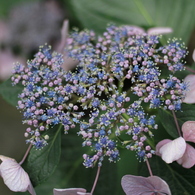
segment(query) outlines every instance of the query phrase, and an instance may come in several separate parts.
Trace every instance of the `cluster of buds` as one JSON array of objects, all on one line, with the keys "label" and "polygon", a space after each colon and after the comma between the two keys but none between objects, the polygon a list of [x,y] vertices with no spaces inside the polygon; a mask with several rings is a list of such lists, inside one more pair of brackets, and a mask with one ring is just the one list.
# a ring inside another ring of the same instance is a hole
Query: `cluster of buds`
[{"label": "cluster of buds", "polygon": [[[161,36],[155,35],[149,35],[145,33],[138,33],[131,27],[125,26],[121,27],[109,26],[103,36],[96,37],[94,31],[74,31],[67,40],[66,52],[69,57],[73,58],[79,62],[76,68],[71,71],[64,71],[61,67],[63,63],[62,56],[56,53],[52,54],[49,47],[41,48],[35,59],[28,63],[28,67],[16,65],[13,77],[13,83],[16,84],[21,81],[24,87],[18,103],[18,108],[22,110],[24,114],[24,123],[31,125],[36,129],[28,128],[25,135],[32,137],[27,140],[38,148],[43,147],[46,143],[45,137],[43,137],[41,131],[45,131],[52,126],[58,124],[62,124],[66,132],[77,124],[81,127],[78,133],[83,139],[83,146],[90,146],[94,152],[94,155],[83,154],[85,167],[93,167],[97,161],[100,167],[105,156],[112,162],[116,162],[120,157],[118,147],[119,144],[128,149],[136,152],[139,160],[143,159],[150,158],[155,151],[147,144],[148,138],[153,136],[152,130],[159,128],[155,121],[155,115],[151,115],[148,110],[153,110],[159,108],[171,110],[180,110],[182,101],[184,97],[186,85],[173,74],[184,69],[184,64],[183,60],[186,55],[185,46],[175,39],[170,40],[166,46],[162,46],[159,40]],[[168,76],[163,75],[163,71],[166,68],[169,72]]]},{"label": "cluster of buds", "polygon": [[27,141],[27,143],[30,143],[39,149],[46,145],[49,138],[47,134],[42,134],[47,130],[55,125],[62,124],[66,132],[71,128],[74,128],[75,126],[74,120],[81,117],[84,114],[77,112],[78,106],[72,104],[69,100],[69,87],[67,86],[65,87],[63,83],[63,78],[62,78],[65,73],[61,67],[63,63],[63,59],[62,55],[55,52],[51,53],[51,47],[46,46],[40,47],[40,51],[36,54],[34,59],[32,61],[28,61],[27,67],[18,63],[14,67],[12,79],[14,85],[21,82],[24,87],[22,93],[18,95],[20,99],[18,102],[18,109],[22,110],[23,114],[23,123],[29,125],[25,133],[25,137],[31,137]]}]

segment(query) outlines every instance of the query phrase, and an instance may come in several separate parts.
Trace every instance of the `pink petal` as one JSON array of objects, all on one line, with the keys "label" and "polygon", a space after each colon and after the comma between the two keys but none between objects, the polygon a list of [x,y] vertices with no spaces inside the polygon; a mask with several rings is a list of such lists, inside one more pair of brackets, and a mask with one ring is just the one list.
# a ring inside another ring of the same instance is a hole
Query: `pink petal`
[{"label": "pink petal", "polygon": [[64,48],[65,50],[66,42],[68,37],[69,25],[69,21],[68,20],[64,20],[63,23],[63,25],[61,31],[61,40],[58,50],[57,48],[58,51],[63,53]]},{"label": "pink petal", "polygon": [[160,148],[167,143],[171,142],[173,140],[167,139],[165,139],[161,141],[156,145],[156,155],[161,156],[161,154],[159,152]]},{"label": "pink petal", "polygon": [[66,71],[68,71],[76,67],[76,66],[79,62],[79,61],[72,58],[66,56],[66,54],[64,54],[64,63],[62,64],[62,68]]},{"label": "pink petal", "polygon": [[147,178],[141,176],[126,175],[124,176],[123,177],[121,182],[123,190],[126,194],[127,195],[139,195],[137,194],[151,195],[153,191],[154,192],[159,192],[166,194],[171,195],[171,193],[169,187],[165,181],[160,178],[156,176],[152,176]]},{"label": "pink petal", "polygon": [[145,32],[146,31],[142,28],[137,26],[131,26],[125,25],[125,26],[130,34],[131,31],[133,34],[144,34]]},{"label": "pink petal", "polygon": [[168,34],[173,32],[172,28],[166,27],[156,27],[148,29],[147,33],[150,35],[155,34]]},{"label": "pink petal", "polygon": [[190,141],[195,143],[195,121],[186,121],[182,126],[182,128],[183,136],[186,141]]},{"label": "pink petal", "polygon": [[178,160],[177,161],[178,163],[182,165],[182,166],[186,168],[190,168],[194,166],[195,164],[195,151],[194,147],[190,146],[192,145],[187,144],[186,146],[186,150],[183,156]]},{"label": "pink petal", "polygon": [[148,176],[148,181],[152,183],[151,184],[155,187],[156,191],[160,192],[164,192],[164,194],[171,195],[171,192],[167,183],[159,177],[155,176],[150,176],[149,178]]},{"label": "pink petal", "polygon": [[186,144],[185,140],[181,137],[178,138],[173,140],[174,141],[169,142],[164,145],[159,149],[159,153],[160,153],[163,160],[167,163],[171,163],[176,160],[177,160],[182,157],[184,153],[186,148]]},{"label": "pink petal", "polygon": [[82,188],[68,188],[66,189],[54,189],[53,191],[53,195],[77,195],[79,192],[86,193],[86,190]]},{"label": "pink petal", "polygon": [[2,162],[0,165],[0,174],[3,179],[5,184],[7,185],[9,189],[15,192],[24,192],[28,190],[31,190],[29,191],[32,195],[36,195],[36,194],[33,188],[28,175],[24,170],[14,159],[1,155],[0,156],[0,160],[2,160]]},{"label": "pink petal", "polygon": [[195,63],[195,51],[194,49],[192,57]]},{"label": "pink petal", "polygon": [[3,51],[1,49],[0,52],[0,80],[4,80],[9,78],[12,75],[13,63],[17,61],[22,63],[26,61],[25,60],[21,58],[15,56],[11,51],[12,50],[7,49]]},{"label": "pink petal", "polygon": [[186,83],[188,88],[187,88],[185,97],[183,101],[183,102],[188,103],[195,103],[195,75],[189,74],[191,75],[187,75],[184,79],[184,83]]},{"label": "pink petal", "polygon": [[77,195],[91,195],[91,193],[89,193],[77,192]]},{"label": "pink petal", "polygon": [[65,48],[67,44],[70,39],[68,37],[69,26],[69,22],[68,20],[64,20],[63,25],[61,31],[61,40],[59,44],[56,49],[59,52],[64,54],[64,63],[62,64],[62,68],[66,71],[68,71],[76,67],[76,65],[80,62],[77,60],[73,59],[69,57],[68,56],[66,52],[65,53]]}]

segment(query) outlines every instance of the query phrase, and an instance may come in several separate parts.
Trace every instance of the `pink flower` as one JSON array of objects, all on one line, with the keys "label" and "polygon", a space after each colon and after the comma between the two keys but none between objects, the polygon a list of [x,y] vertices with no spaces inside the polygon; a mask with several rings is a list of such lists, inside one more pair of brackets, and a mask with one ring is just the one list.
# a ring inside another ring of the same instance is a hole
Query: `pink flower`
[{"label": "pink flower", "polygon": [[3,179],[5,184],[6,184],[9,189],[15,192],[24,192],[28,190],[31,195],[36,195],[36,194],[30,180],[28,175],[20,165],[14,159],[1,155],[0,156],[0,160],[2,161],[0,165],[0,175]]},{"label": "pink flower", "polygon": [[188,88],[187,88],[185,97],[183,101],[183,102],[188,103],[195,103],[195,75],[189,74],[191,75],[187,75],[184,80],[185,83],[187,84]]},{"label": "pink flower", "polygon": [[165,34],[172,33],[173,32],[172,28],[168,27],[159,27],[149,28],[146,32],[143,28],[136,26],[125,26],[134,33],[137,34],[143,34],[147,33],[149,35],[154,35]]},{"label": "pink flower", "polygon": [[194,142],[195,144],[195,121],[189,121],[185,122],[182,126],[182,130],[184,139],[187,141]]},{"label": "pink flower", "polygon": [[85,189],[81,188],[68,188],[66,189],[54,189],[53,191],[53,195],[90,195],[90,193],[87,193]]},{"label": "pink flower", "polygon": [[195,162],[195,150],[191,145],[187,144],[186,145],[186,150],[184,154],[181,158],[177,160],[178,163],[182,165],[182,166],[186,168],[190,168],[194,166]]},{"label": "pink flower", "polygon": [[[183,156],[178,160],[176,161],[184,167],[186,168],[190,168],[195,165],[195,148],[188,144],[186,144],[186,150]],[[182,126],[183,138],[184,136],[185,141],[189,141],[195,143],[195,121],[189,121],[185,122]]]},{"label": "pink flower", "polygon": [[[187,75],[184,79],[184,82],[188,85],[188,89],[186,91],[186,95],[183,101],[183,102],[188,103],[195,103],[195,75],[189,74],[191,75]],[[192,57],[195,63],[195,51],[194,49]]]},{"label": "pink flower", "polygon": [[123,176],[121,183],[123,189],[126,195],[131,195],[152,194],[164,194],[171,195],[171,192],[167,183],[159,177],[155,176],[144,177],[140,176],[128,175],[124,175],[126,176]]},{"label": "pink flower", "polygon": [[195,48],[192,55],[192,57],[195,63]]},{"label": "pink flower", "polygon": [[167,27],[153,27],[155,28],[151,28],[147,30],[147,32],[149,35],[156,34],[168,34],[173,32],[173,30],[171,28]]},{"label": "pink flower", "polygon": [[68,71],[74,68],[79,63],[78,60],[73,59],[69,57],[68,56],[64,49],[66,46],[66,44],[68,40],[69,23],[68,20],[64,20],[63,25],[61,31],[61,39],[60,43],[57,48],[57,51],[63,53],[64,55],[64,63],[62,64],[62,68],[66,71]]},{"label": "pink flower", "polygon": [[156,146],[156,154],[162,157],[163,160],[167,163],[171,163],[174,161],[176,161],[184,167],[186,168],[190,168],[195,165],[195,149],[190,145],[186,143],[186,141],[190,141],[195,143],[195,121],[186,121],[182,126],[183,137],[180,137],[173,140],[166,139],[159,142]]},{"label": "pink flower", "polygon": [[156,146],[156,153],[159,154],[166,163],[171,163],[179,159],[184,155],[186,147],[186,143],[184,139],[181,137],[178,138],[174,140],[170,140],[166,139],[159,142]]}]

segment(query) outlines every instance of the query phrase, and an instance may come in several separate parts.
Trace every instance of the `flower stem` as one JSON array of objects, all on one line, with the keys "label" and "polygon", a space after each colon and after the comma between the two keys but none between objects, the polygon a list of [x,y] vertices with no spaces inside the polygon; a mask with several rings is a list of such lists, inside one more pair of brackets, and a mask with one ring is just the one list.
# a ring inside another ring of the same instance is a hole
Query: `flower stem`
[{"label": "flower stem", "polygon": [[124,85],[124,79],[123,79],[119,81],[118,85],[118,89],[119,93],[121,93]]},{"label": "flower stem", "polygon": [[178,123],[177,118],[174,111],[172,111],[173,116],[177,129],[179,136],[181,136],[181,133],[180,128]]},{"label": "flower stem", "polygon": [[19,165],[22,165],[26,158],[28,154],[29,153],[32,146],[32,144],[30,144],[26,152],[23,157],[23,158],[19,163]]},{"label": "flower stem", "polygon": [[95,189],[99,176],[100,172],[100,168],[101,168],[99,165],[98,167],[95,180],[91,191],[90,194],[91,195],[93,195],[93,193]]},{"label": "flower stem", "polygon": [[186,70],[191,71],[189,72],[195,73],[195,70],[192,69],[186,66],[185,65]]},{"label": "flower stem", "polygon": [[153,176],[152,170],[151,169],[150,164],[147,158],[146,161],[147,166],[150,176]]}]

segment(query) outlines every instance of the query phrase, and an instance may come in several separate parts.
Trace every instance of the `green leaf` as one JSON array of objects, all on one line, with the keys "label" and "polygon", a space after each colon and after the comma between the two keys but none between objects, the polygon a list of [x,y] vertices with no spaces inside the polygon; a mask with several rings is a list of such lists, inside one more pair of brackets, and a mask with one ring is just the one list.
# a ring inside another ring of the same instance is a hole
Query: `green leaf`
[{"label": "green leaf", "polygon": [[[174,121],[173,115],[171,111],[160,109],[158,113],[162,124],[165,129],[173,138],[177,138],[179,135],[177,130],[176,125]],[[187,104],[183,103],[181,109],[181,111],[178,111],[175,113],[177,118],[180,129],[184,122],[189,121],[195,121],[195,105],[193,104]]]},{"label": "green leaf", "polygon": [[[118,177],[116,178],[117,182],[117,183],[115,184],[119,186],[121,183],[121,179],[124,175],[129,174],[134,175],[138,175],[138,166],[139,162],[134,151],[130,151],[125,148],[126,149],[121,149],[120,153],[120,157],[121,159],[116,163],[117,167],[117,173]],[[124,194],[122,187],[118,187],[117,190],[116,195],[120,194]],[[109,192],[108,194],[110,194]]]},{"label": "green leaf", "polygon": [[177,131],[176,125],[174,121],[173,115],[172,115],[171,111],[162,109],[159,109],[158,112],[160,120],[165,130],[166,130],[168,134],[174,138],[180,137],[179,136],[179,135]]},{"label": "green leaf", "polygon": [[[97,169],[97,166],[93,168],[85,168],[83,164],[83,154],[89,154],[89,155],[93,153],[90,147],[82,147],[82,143],[83,141],[81,137],[76,135],[79,129],[74,128],[70,131],[68,135],[63,136],[62,149],[62,156],[60,164],[58,168],[58,172],[61,177],[60,182],[54,188],[60,188],[81,187],[86,189],[89,193],[94,183]],[[112,194],[114,195],[116,190],[120,185],[120,183],[118,187],[117,178],[117,165],[114,163],[110,163],[106,157],[101,168],[100,174],[96,188],[93,195],[106,194]]]},{"label": "green leaf", "polygon": [[[37,194],[42,194],[53,195],[53,188],[59,188],[61,189],[66,188],[81,187],[87,189],[87,191],[90,191],[93,185],[94,180],[96,175],[97,167],[91,168],[85,168],[82,163],[83,163],[83,154],[85,153],[89,154],[92,152],[90,147],[82,147],[82,138],[79,136],[77,136],[78,129],[70,129],[70,132],[66,135],[62,135],[62,149],[61,158],[58,166],[54,173],[47,181],[40,185],[35,188]],[[101,168],[100,177],[98,181],[97,186],[95,190],[94,195],[105,194],[109,194],[118,195],[117,191],[118,187],[122,189],[120,185],[120,180],[117,176],[117,164],[108,162],[108,159],[105,159]],[[16,193],[19,194],[27,194],[29,193]]]},{"label": "green leaf", "polygon": [[18,101],[18,94],[20,94],[22,92],[23,88],[24,87],[20,84],[15,85],[17,86],[12,86],[12,82],[11,79],[9,79],[7,80],[1,84],[0,85],[0,96],[1,94],[3,98],[9,103],[14,106],[16,106]]},{"label": "green leaf", "polygon": [[[155,156],[149,161],[152,169],[153,175],[159,176],[160,177],[167,182],[173,195],[191,195],[195,193],[195,170],[194,168],[188,169],[183,168],[182,166],[175,162],[171,164],[166,164],[160,157],[156,156]],[[140,170],[140,174],[144,176],[149,176],[148,170],[146,165],[143,163],[139,170]]]},{"label": "green leaf", "polygon": [[24,167],[27,172],[29,175],[33,186],[36,186],[41,183],[47,179],[51,176],[55,170],[59,162],[61,153],[61,126],[60,126],[49,129],[45,134],[49,135],[48,145],[44,147],[44,148],[40,150],[36,150],[35,148],[32,148],[26,162],[25,161]]},{"label": "green leaf", "polygon": [[131,25],[135,25],[143,27],[171,27],[174,31],[174,36],[181,38],[184,42],[188,42],[191,34],[195,25],[194,19],[195,13],[195,0],[157,0],[159,1],[153,0],[111,0],[113,1],[107,0],[69,0],[70,8],[74,14],[78,18],[85,28],[93,29],[97,32],[101,33],[105,31],[107,24],[113,22],[118,25],[126,24]]}]

